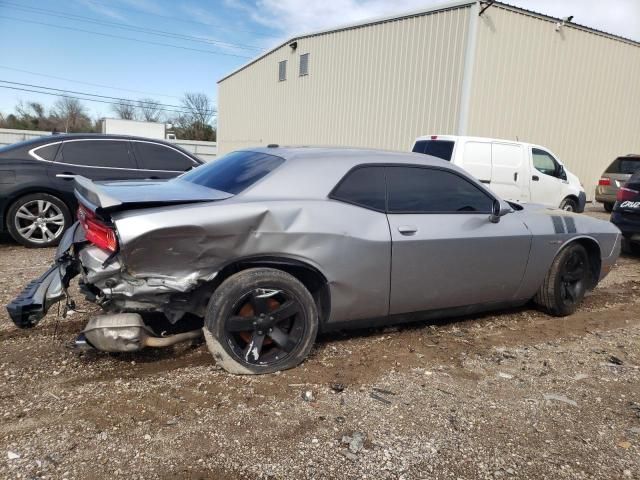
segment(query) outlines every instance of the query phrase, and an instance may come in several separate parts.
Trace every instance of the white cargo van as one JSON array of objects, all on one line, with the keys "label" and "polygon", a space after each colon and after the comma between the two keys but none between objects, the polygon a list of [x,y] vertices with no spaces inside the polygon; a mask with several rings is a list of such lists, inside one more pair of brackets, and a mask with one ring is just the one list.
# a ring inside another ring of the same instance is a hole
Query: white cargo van
[{"label": "white cargo van", "polygon": [[440,135],[421,136],[415,141],[413,152],[431,155],[452,162],[470,173],[505,200],[521,203],[536,203],[555,208],[559,208],[570,211],[583,212],[586,201],[585,192],[577,176],[568,171],[552,152],[541,146],[520,142],[490,138]]}]

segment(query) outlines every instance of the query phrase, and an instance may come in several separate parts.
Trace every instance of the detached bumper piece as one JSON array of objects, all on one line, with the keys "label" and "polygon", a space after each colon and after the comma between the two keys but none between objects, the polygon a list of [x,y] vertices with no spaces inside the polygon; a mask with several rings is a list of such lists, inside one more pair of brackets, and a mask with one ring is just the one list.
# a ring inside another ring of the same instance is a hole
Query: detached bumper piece
[{"label": "detached bumper piece", "polygon": [[16,326],[23,329],[34,327],[45,315],[50,306],[60,300],[64,295],[62,290],[59,269],[59,265],[53,265],[39,278],[30,282],[17,297],[8,304],[6,308],[10,317]]}]

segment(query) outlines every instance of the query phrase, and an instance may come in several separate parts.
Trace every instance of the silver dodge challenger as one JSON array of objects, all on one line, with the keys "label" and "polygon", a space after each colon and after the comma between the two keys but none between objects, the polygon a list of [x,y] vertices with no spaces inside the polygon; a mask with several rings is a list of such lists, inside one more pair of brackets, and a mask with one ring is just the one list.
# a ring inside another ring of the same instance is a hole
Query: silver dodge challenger
[{"label": "silver dodge challenger", "polygon": [[621,234],[610,222],[534,205],[518,205],[501,200],[487,188],[451,163],[420,154],[354,149],[266,147],[234,152],[167,182],[94,182],[77,176],[75,192],[79,203],[78,220],[60,241],[53,266],[6,307],[17,327],[34,327],[52,305],[63,299],[68,309],[75,305],[67,289],[72,278],[79,276],[79,291],[105,311],[91,319],[76,341],[77,346],[114,352],[169,345],[203,336],[216,361],[229,372],[244,374],[268,373],[294,367],[307,356],[319,331],[405,322],[523,305],[531,301],[552,315],[563,316],[574,312],[584,297],[609,272],[619,255]]}]

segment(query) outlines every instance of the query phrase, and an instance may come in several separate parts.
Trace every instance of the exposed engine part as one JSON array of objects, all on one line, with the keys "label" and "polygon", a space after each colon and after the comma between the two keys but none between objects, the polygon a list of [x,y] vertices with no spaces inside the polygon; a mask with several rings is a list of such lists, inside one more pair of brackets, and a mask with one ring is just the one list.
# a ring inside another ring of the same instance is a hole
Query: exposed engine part
[{"label": "exposed engine part", "polygon": [[136,313],[118,313],[99,316],[91,319],[83,331],[85,337],[89,344],[99,350],[110,352],[127,352],[138,351],[145,347],[164,347],[185,341],[200,338],[203,330],[199,329],[164,337],[156,337],[150,328],[144,324],[142,317]]}]

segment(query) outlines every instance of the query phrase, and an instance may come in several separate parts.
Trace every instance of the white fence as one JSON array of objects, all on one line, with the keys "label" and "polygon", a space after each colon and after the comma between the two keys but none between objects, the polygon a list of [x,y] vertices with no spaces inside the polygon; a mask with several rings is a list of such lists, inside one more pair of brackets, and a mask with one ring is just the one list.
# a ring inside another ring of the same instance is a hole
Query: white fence
[{"label": "white fence", "polygon": [[24,130],[10,129],[0,128],[0,146],[4,146],[10,144],[39,137],[46,135],[51,135],[51,132]]},{"label": "white fence", "polygon": [[[204,141],[179,140],[166,140],[175,144],[190,152],[205,161],[210,161],[216,158],[217,154],[217,143]],[[43,131],[21,130],[0,128],[0,147],[11,144],[44,136],[49,136],[52,132]]]}]

